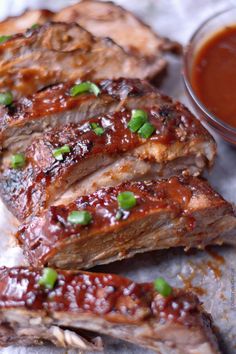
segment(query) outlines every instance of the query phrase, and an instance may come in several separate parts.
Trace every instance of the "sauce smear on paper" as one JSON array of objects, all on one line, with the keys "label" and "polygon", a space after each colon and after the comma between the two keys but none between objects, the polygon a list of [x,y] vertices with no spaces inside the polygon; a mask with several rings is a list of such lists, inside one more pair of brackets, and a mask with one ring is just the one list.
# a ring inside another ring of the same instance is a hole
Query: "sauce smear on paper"
[{"label": "sauce smear on paper", "polygon": [[231,126],[236,127],[236,26],[227,27],[214,35],[207,41],[201,47],[196,55],[192,69],[192,85],[197,96],[210,112],[223,121]]}]

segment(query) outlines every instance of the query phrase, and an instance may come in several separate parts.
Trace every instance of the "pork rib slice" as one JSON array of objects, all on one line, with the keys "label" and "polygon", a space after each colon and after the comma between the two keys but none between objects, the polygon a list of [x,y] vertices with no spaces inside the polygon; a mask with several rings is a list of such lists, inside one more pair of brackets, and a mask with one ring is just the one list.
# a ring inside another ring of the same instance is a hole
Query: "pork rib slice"
[{"label": "pork rib slice", "polygon": [[14,102],[14,106],[6,107],[0,106],[0,146],[4,149],[19,152],[25,145],[30,144],[31,140],[35,135],[39,135],[49,129],[70,123],[78,123],[83,120],[93,116],[118,110],[124,107],[132,109],[137,107],[141,108],[163,104],[172,104],[171,98],[163,95],[146,81],[142,80],[121,78],[116,80],[100,80],[95,82],[101,92],[98,96],[90,93],[84,93],[74,97],[70,96],[70,89],[74,86],[73,82],[55,85],[41,91],[32,95]]},{"label": "pork rib slice", "polygon": [[17,17],[10,17],[0,23],[0,31],[1,35],[10,35],[25,32],[26,29],[31,27],[36,24],[42,24],[48,21],[61,22],[68,22],[66,23],[76,22],[97,37],[109,37],[131,54],[137,56],[145,58],[148,61],[153,61],[165,51],[172,51],[181,50],[178,44],[160,36],[153,32],[152,29],[137,18],[130,12],[119,6],[111,2],[90,1],[86,0],[65,8],[56,13],[51,12],[47,10],[29,10]]},{"label": "pork rib slice", "polygon": [[0,91],[8,90],[12,91],[16,98],[22,96],[27,96],[47,86],[69,80],[73,81],[78,79],[87,80],[91,80],[107,78],[117,78],[121,77],[145,79],[153,77],[165,67],[166,61],[159,55],[154,62],[149,63],[145,60],[126,53],[123,49],[108,38],[101,38],[95,37],[77,24],[55,23],[48,23],[35,29],[28,30],[25,34],[20,34],[13,36],[0,46]]},{"label": "pork rib slice", "polygon": [[[19,220],[23,220],[29,216],[39,213],[52,204],[68,203],[78,196],[86,194],[105,186],[113,186],[127,180],[141,180],[184,173],[198,175],[206,166],[210,166],[214,160],[215,150],[215,143],[209,134],[203,127],[190,113],[185,107],[178,103],[160,105],[146,110],[150,121],[156,129],[152,136],[147,139],[141,138],[138,133],[132,133],[128,126],[131,116],[131,111],[124,109],[112,114],[102,115],[83,122],[79,125],[71,124],[48,132],[33,141],[24,154],[27,162],[23,168],[17,169],[11,168],[9,159],[12,154],[5,154],[2,164],[2,173],[0,177],[0,193],[6,205]],[[55,149],[65,145],[69,146],[70,152],[64,155],[62,160],[58,161],[53,154]],[[104,129],[104,134],[96,135],[90,124],[96,124]]]},{"label": "pork rib slice", "polygon": [[36,344],[45,340],[50,341],[59,346],[88,350],[95,349],[95,344],[83,339],[83,334],[79,335],[81,330],[97,332],[108,335],[152,349],[160,354],[219,354],[220,352],[212,326],[211,317],[203,309],[197,297],[191,293],[178,289],[173,289],[171,295],[163,297],[155,290],[152,283],[146,283],[138,284],[131,280],[116,275],[58,270],[57,282],[51,291],[37,285],[43,270],[21,268],[1,268],[0,273],[0,342],[3,347],[13,344]]},{"label": "pork rib slice", "polygon": [[[182,246],[186,249],[193,247],[202,248],[209,244],[221,244],[225,242],[231,242],[235,244],[236,238],[236,219],[231,205],[213,191],[206,181],[194,177],[184,178],[173,177],[167,180],[140,182],[127,182],[115,187],[104,188],[92,194],[80,197],[67,205],[52,206],[39,216],[33,217],[20,227],[17,237],[30,263],[35,266],[48,265],[61,268],[87,268],[130,257],[138,253],[159,249]],[[130,211],[120,211],[117,200],[118,194],[126,191],[134,192],[137,203]],[[92,214],[92,221],[88,226],[83,226],[69,222],[68,217],[72,211],[85,210]]]},{"label": "pork rib slice", "polygon": [[86,0],[63,9],[54,15],[53,21],[72,22],[78,22],[83,27],[93,34],[99,37],[110,37],[128,52],[136,56],[143,57],[150,61],[154,60],[162,52],[166,50],[179,51],[181,46],[176,43],[161,37],[154,33],[151,28],[138,19],[135,15],[121,7],[111,2],[102,2],[94,0]]}]

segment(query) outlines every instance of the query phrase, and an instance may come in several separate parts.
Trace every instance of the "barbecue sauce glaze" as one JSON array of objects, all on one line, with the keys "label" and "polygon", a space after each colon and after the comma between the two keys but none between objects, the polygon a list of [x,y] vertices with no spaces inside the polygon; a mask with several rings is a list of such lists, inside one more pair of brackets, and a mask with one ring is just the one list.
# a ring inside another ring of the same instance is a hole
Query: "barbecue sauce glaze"
[{"label": "barbecue sauce glaze", "polygon": [[[111,114],[104,114],[90,119],[77,124],[67,124],[61,129],[54,129],[33,140],[24,153],[27,164],[21,169],[4,168],[0,182],[0,188],[5,197],[5,202],[19,220],[23,220],[31,214],[36,214],[41,209],[46,208],[51,197],[50,186],[57,185],[57,189],[63,191],[66,179],[75,176],[75,170],[79,168],[79,164],[95,159],[99,160],[101,155],[108,157],[122,156],[126,153],[131,153],[134,149],[146,144],[155,144],[160,143],[166,146],[188,144],[190,140],[207,138],[207,132],[184,106],[177,102],[172,104],[166,103],[146,109],[151,124],[155,127],[155,131],[149,139],[141,139],[138,133],[132,133],[128,127],[132,112],[124,108]],[[63,161],[57,161],[53,155],[53,150],[67,144],[70,148],[70,153],[65,155]],[[140,158],[155,162],[158,154],[147,148],[145,154],[140,154]],[[90,127],[90,122],[102,126],[105,132],[101,135],[96,135]]]},{"label": "barbecue sauce glaze", "polygon": [[198,97],[210,112],[220,119],[231,126],[236,127],[236,26],[231,27],[226,27],[222,30],[213,36],[201,47],[196,55],[192,70],[192,82],[193,88]]},{"label": "barbecue sauce glaze", "polygon": [[[192,231],[197,226],[192,210],[189,206],[191,199],[197,197],[198,194],[204,195],[208,198],[215,198],[209,186],[199,179],[191,177],[187,178],[173,177],[168,180],[163,180],[147,182],[126,182],[115,187],[103,188],[87,196],[78,197],[75,201],[67,205],[52,206],[40,216],[37,216],[22,225],[17,234],[17,238],[24,248],[25,253],[30,263],[39,266],[53,263],[53,259],[67,244],[71,242],[75,244],[86,242],[91,242],[90,237],[96,237],[99,231],[101,239],[104,239],[104,235],[121,230],[127,227],[131,229],[131,225],[140,219],[161,211],[171,212],[172,217],[183,218],[185,228],[186,232]],[[125,191],[129,191],[133,192],[136,198],[137,202],[136,206],[130,211],[126,212],[123,218],[119,220],[116,219],[116,214],[118,210],[117,195]],[[92,214],[93,222],[85,227],[80,225],[75,225],[68,222],[68,214],[75,210],[86,210]],[[116,236],[114,239],[114,246],[119,245],[122,251],[127,250],[127,236],[121,233],[120,237]],[[181,245],[182,240],[180,229],[179,238],[179,245]],[[147,223],[146,232],[153,226]],[[75,251],[74,254],[77,254],[77,261],[79,261],[79,252]],[[222,202],[217,202],[219,207]],[[75,239],[73,235],[77,235]]]},{"label": "barbecue sauce glaze", "polygon": [[21,308],[33,311],[40,311],[44,310],[48,313],[56,311],[78,314],[83,314],[98,315],[107,319],[108,321],[122,323],[139,323],[153,319],[162,323],[168,321],[177,322],[186,325],[194,324],[194,314],[200,310],[200,304],[195,296],[182,290],[174,289],[172,294],[166,298],[163,297],[156,292],[152,283],[148,283],[138,284],[128,279],[113,274],[91,273],[86,272],[64,271],[58,270],[58,278],[56,283],[54,289],[50,290],[40,287],[38,283],[42,270],[37,270],[20,267],[21,268],[0,268],[0,309],[7,308]]}]

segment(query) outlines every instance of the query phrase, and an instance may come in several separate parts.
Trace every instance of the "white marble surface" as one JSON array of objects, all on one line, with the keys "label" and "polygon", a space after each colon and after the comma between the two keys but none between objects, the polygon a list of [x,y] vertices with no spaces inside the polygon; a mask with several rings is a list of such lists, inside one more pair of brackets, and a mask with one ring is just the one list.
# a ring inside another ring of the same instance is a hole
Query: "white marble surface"
[{"label": "white marble surface", "polygon": [[[223,352],[229,354],[236,354],[236,294],[232,294],[232,281],[236,282],[236,250],[229,247],[223,247],[215,250],[225,258],[225,265],[222,265],[205,252],[198,252],[189,256],[180,250],[172,250],[165,252],[154,252],[148,255],[142,255],[130,260],[113,264],[97,270],[113,272],[125,275],[139,281],[151,281],[161,273],[173,284],[183,286],[182,277],[188,278],[193,272],[192,281],[193,286],[200,286],[206,293],[201,298],[206,308],[212,315],[219,330],[222,341]],[[116,0],[121,4],[132,10],[161,34],[177,40],[185,45],[192,33],[204,19],[216,12],[236,4],[235,0]],[[224,143],[216,136],[218,144],[218,157],[215,165],[211,173],[208,177],[215,188],[229,201],[236,203],[236,148],[231,147]],[[0,19],[8,15],[15,15],[28,7],[43,7],[54,9],[75,2],[59,0],[50,2],[45,0],[0,0]],[[12,240],[7,244],[5,235],[9,236],[8,224],[7,219],[8,215],[0,204],[0,239],[2,251],[0,255],[0,264],[11,265],[18,263],[20,254],[18,248],[12,244]],[[190,105],[185,95],[181,77],[181,63],[179,59],[172,59],[168,76],[164,81],[161,88],[164,92]],[[110,339],[105,338],[105,353],[114,354],[142,354],[144,350],[132,345]],[[12,348],[0,349],[0,353],[9,354],[45,354],[64,353],[66,352],[52,347],[32,348]],[[222,273],[222,277],[217,277],[212,266],[208,266],[211,261]],[[151,351],[145,350],[146,354],[151,353]],[[73,350],[68,353],[75,353]]]}]

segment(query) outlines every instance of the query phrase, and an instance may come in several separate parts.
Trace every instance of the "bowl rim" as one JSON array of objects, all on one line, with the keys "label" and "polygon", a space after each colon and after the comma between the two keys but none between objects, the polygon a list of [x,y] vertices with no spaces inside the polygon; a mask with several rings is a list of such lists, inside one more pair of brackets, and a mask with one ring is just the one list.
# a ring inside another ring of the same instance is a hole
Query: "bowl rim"
[{"label": "bowl rim", "polygon": [[[222,120],[209,111],[208,109],[197,96],[192,86],[187,67],[188,61],[188,54],[192,44],[196,37],[203,28],[210,22],[216,18],[224,14],[233,10],[236,10],[236,6],[233,5],[223,10],[217,12],[209,17],[201,23],[193,33],[183,51],[183,77],[184,83],[191,97],[198,107],[209,119],[209,123],[214,122],[213,126],[217,125],[226,130],[230,133],[234,133],[236,136],[236,127],[231,126],[231,125],[226,123]],[[236,26],[236,18],[235,20],[235,28]],[[204,39],[203,42],[204,44]]]}]

